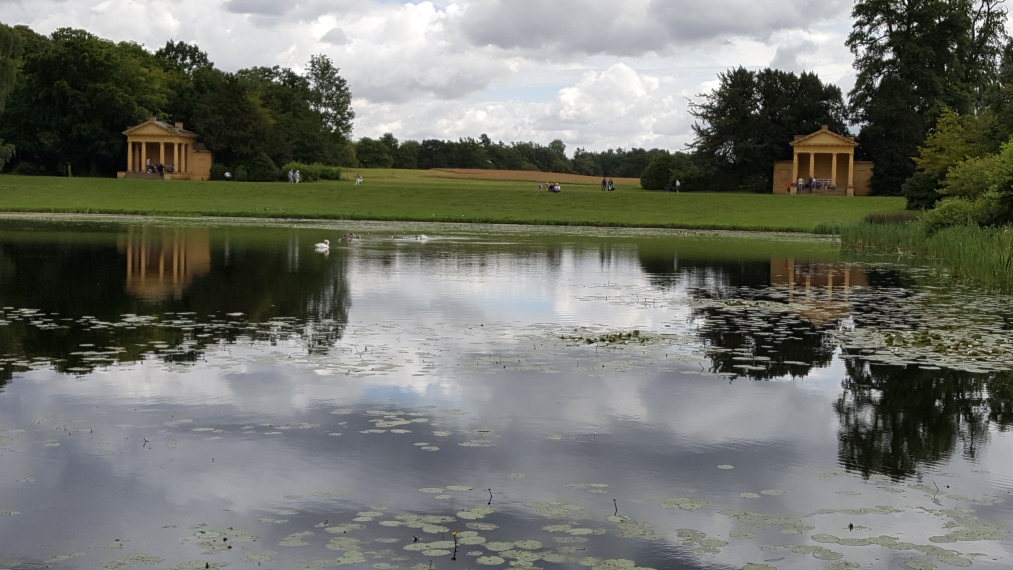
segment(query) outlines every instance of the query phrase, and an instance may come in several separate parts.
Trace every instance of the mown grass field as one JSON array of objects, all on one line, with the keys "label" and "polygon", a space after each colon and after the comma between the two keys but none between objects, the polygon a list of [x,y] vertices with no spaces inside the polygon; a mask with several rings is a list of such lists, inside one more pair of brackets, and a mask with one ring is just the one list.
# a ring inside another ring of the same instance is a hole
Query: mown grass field
[{"label": "mown grass field", "polygon": [[[813,231],[819,227],[860,221],[870,214],[903,211],[904,199],[897,197],[859,197],[797,196],[721,193],[675,193],[641,190],[637,179],[616,179],[616,192],[601,192],[599,178],[534,172],[502,171],[355,169],[345,171],[345,180],[294,184],[272,183],[204,182],[118,179],[0,176],[0,212],[53,212],[193,216],[222,216],[536,224],[788,231]],[[560,194],[537,190],[537,184],[556,180],[563,185]],[[366,181],[358,186],[351,181],[360,173]]]}]

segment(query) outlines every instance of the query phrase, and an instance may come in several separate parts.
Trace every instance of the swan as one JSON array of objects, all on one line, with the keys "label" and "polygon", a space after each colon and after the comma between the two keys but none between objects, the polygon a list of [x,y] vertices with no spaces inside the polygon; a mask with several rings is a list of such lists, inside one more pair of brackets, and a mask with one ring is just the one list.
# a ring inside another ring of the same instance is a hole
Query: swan
[{"label": "swan", "polygon": [[328,251],[330,246],[329,239],[324,239],[323,241],[314,245],[315,249],[318,251]]}]

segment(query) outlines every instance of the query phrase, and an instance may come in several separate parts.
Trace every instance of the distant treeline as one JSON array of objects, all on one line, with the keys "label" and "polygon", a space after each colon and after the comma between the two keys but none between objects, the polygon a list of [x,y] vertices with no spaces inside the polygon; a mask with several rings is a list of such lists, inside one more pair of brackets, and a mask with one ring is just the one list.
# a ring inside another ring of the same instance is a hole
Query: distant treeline
[{"label": "distant treeline", "polygon": [[555,139],[546,146],[532,142],[494,142],[484,133],[476,139],[470,137],[452,141],[427,139],[420,142],[412,140],[399,141],[388,132],[378,139],[360,138],[355,145],[356,158],[361,166],[391,168],[466,168],[541,171],[615,177],[640,177],[649,163],[660,156],[670,156],[671,152],[663,149],[620,148],[597,152],[576,148],[571,159],[567,156],[565,142]]}]

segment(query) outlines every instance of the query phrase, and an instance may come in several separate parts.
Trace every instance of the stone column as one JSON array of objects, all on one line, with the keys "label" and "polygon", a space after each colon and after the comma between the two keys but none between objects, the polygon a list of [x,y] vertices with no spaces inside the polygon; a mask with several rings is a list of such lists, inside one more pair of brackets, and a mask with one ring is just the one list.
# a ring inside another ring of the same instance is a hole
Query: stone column
[{"label": "stone column", "polygon": [[833,185],[836,189],[837,183],[837,155],[836,150],[832,155],[831,181],[831,185]]},{"label": "stone column", "polygon": [[815,152],[809,152],[809,178],[815,178],[814,174],[815,170]]},{"label": "stone column", "polygon": [[793,150],[792,168],[789,175],[790,176],[788,188],[788,194],[793,195],[797,193],[797,188],[793,185],[797,182],[798,159],[798,152]]},{"label": "stone column", "polygon": [[179,156],[180,158],[179,146],[180,146],[178,142],[174,142],[173,145],[173,168],[174,172],[179,172],[179,161],[180,163]]},{"label": "stone column", "polygon": [[847,196],[854,196],[854,173],[855,167],[853,149],[848,156],[849,165],[848,170],[848,175]]},{"label": "stone column", "polygon": [[131,172],[133,169],[133,143],[128,141],[127,150],[127,172]]},{"label": "stone column", "polygon": [[159,164],[163,165],[164,167],[165,161],[165,143],[160,141],[159,146]]},{"label": "stone column", "polygon": [[146,149],[147,143],[143,141],[139,143],[141,147],[141,151],[140,162],[139,170],[146,172],[147,160],[147,154]]}]

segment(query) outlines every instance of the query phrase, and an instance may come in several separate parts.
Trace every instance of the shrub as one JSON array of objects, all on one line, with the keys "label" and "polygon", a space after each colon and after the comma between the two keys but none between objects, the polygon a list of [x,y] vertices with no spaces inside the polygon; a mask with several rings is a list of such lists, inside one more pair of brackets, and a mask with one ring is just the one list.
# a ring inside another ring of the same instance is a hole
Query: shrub
[{"label": "shrub", "polygon": [[975,202],[960,198],[943,199],[935,208],[922,214],[920,219],[924,232],[930,236],[945,228],[966,225],[977,225]]},{"label": "shrub", "polygon": [[665,153],[657,156],[651,160],[641,175],[640,180],[641,187],[646,190],[660,190],[665,189],[671,178],[674,161],[670,154]]},{"label": "shrub", "polygon": [[17,161],[11,171],[16,174],[29,175],[50,175],[53,173],[43,165],[27,161]]},{"label": "shrub", "polygon": [[992,183],[1000,166],[999,155],[990,155],[985,157],[970,158],[952,167],[948,172],[943,184],[942,192],[949,197],[959,197],[973,200],[982,195]]},{"label": "shrub", "polygon": [[[239,167],[245,166],[245,181],[265,182],[278,180],[279,170],[275,164],[266,153],[262,152],[252,159]],[[238,168],[237,169],[237,179],[239,179]]]},{"label": "shrub", "polygon": [[211,168],[210,175],[210,180],[225,180],[225,172],[231,170],[225,165],[217,163],[213,163]]},{"label": "shrub", "polygon": [[910,210],[926,210],[932,208],[942,197],[938,190],[940,180],[931,173],[921,170],[917,170],[914,174],[905,181],[902,189],[902,193],[907,200],[906,208]]},{"label": "shrub", "polygon": [[310,164],[298,162],[289,162],[284,165],[280,171],[279,179],[287,182],[289,170],[299,170],[301,182],[315,181],[320,180],[340,180],[341,174],[341,168],[317,163]]}]

